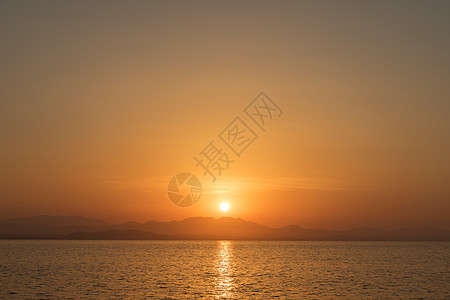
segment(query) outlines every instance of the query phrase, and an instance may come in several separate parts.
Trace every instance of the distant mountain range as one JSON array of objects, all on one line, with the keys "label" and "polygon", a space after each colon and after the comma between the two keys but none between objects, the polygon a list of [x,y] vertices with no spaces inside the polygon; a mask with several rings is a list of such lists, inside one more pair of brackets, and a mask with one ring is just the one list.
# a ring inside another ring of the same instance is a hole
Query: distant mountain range
[{"label": "distant mountain range", "polygon": [[188,240],[224,239],[247,240],[292,240],[315,241],[319,240],[336,241],[450,241],[450,231],[429,227],[418,229],[409,228],[387,231],[375,228],[360,228],[348,230],[342,230],[308,229],[293,225],[277,228],[273,228],[239,218],[224,217],[217,219],[206,217],[200,217],[188,218],[181,221],[160,222],[154,221],[143,223],[130,222],[122,224],[109,224],[101,220],[67,216],[36,216],[33,217],[0,221],[0,239],[53,239],[116,240],[169,240],[173,239]]}]

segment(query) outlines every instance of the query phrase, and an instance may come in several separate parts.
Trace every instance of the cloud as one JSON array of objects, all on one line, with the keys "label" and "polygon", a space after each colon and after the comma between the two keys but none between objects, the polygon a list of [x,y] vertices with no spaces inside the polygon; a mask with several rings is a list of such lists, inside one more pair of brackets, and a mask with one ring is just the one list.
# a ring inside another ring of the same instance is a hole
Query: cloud
[{"label": "cloud", "polygon": [[311,190],[342,190],[368,188],[356,184],[337,180],[332,178],[320,177],[305,177],[301,178],[289,177],[265,178],[235,177],[224,177],[219,179],[214,183],[205,183],[204,187],[205,193],[214,194],[225,194],[223,193],[233,194],[245,191],[257,191],[261,192],[266,191],[284,191],[308,189]]}]

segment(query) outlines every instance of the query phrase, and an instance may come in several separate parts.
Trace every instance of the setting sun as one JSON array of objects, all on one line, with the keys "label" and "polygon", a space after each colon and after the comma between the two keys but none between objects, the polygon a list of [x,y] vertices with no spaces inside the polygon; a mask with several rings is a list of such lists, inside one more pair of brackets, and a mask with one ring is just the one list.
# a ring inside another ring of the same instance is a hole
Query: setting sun
[{"label": "setting sun", "polygon": [[450,299],[450,0],[357,1],[353,0],[283,1],[96,1],[0,0],[0,299],[68,298],[179,299],[300,299],[314,297],[320,299],[401,298]]},{"label": "setting sun", "polygon": [[220,209],[225,212],[229,210],[230,206],[227,202],[222,202],[220,205]]}]

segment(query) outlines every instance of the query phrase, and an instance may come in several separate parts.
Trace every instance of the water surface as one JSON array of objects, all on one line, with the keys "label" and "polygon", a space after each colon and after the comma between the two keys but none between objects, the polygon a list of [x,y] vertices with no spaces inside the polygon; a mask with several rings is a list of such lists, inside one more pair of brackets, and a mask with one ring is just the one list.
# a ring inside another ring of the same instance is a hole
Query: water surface
[{"label": "water surface", "polygon": [[450,243],[428,242],[306,242],[220,241],[84,241],[0,240],[0,298],[72,298],[76,299],[119,298],[191,299],[196,298],[245,298],[262,299],[277,298],[286,299],[335,297],[368,298],[394,297],[411,298],[450,298]]}]

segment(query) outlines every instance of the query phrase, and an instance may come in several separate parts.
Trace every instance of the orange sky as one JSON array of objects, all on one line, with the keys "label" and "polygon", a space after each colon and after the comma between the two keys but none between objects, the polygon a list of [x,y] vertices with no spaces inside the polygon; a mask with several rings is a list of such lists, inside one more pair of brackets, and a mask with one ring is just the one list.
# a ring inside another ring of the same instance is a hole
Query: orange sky
[{"label": "orange sky", "polygon": [[[235,216],[273,226],[296,224],[307,227],[342,228],[369,226],[388,228],[430,225],[450,229],[450,117],[450,39],[450,7],[448,1],[346,2],[322,1],[191,2],[157,1],[40,2],[2,1],[0,5],[0,219],[42,214],[55,215],[81,215],[113,222],[181,219],[192,216]],[[274,119],[263,133],[215,184],[203,177],[204,195],[194,207],[182,209],[175,206],[167,199],[166,188],[171,177],[180,172],[201,173],[192,159],[233,120],[260,91],[265,91],[284,111],[282,117]],[[232,207],[226,214],[219,211],[218,204],[227,200]]]}]

